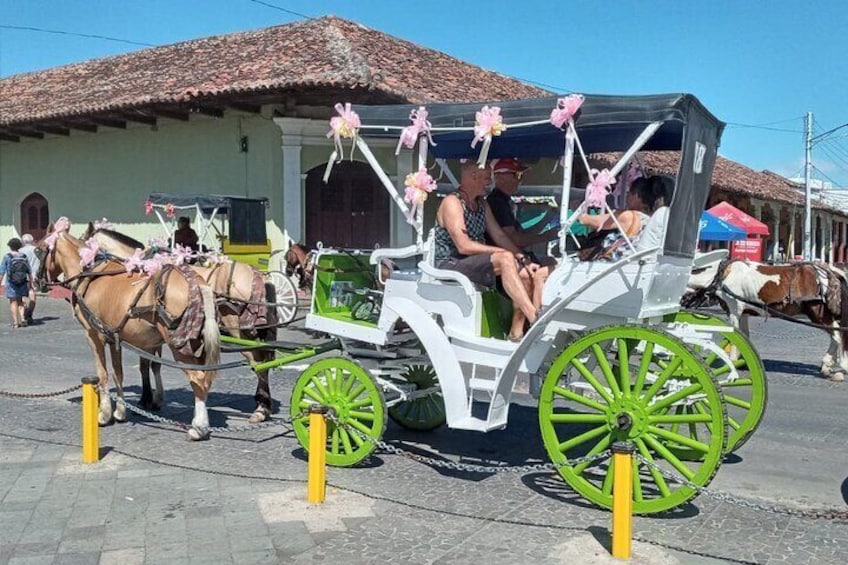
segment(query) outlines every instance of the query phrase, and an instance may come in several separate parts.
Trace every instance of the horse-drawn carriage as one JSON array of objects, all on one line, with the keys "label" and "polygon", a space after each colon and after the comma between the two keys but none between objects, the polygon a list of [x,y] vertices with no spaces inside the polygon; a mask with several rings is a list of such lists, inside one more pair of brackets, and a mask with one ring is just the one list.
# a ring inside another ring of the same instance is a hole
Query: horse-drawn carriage
[{"label": "horse-drawn carriage", "polygon": [[199,245],[202,250],[220,252],[235,261],[248,264],[262,272],[275,287],[278,319],[280,323],[290,323],[297,316],[297,291],[293,281],[281,270],[282,250],[272,250],[271,243],[267,236],[265,213],[269,203],[267,198],[252,198],[236,196],[199,194],[172,194],[157,192],[149,195],[147,201],[148,212],[154,213],[164,229],[169,246],[173,248],[177,215],[193,214]]},{"label": "horse-drawn carriage", "polygon": [[[723,125],[691,95],[660,96],[551,98],[500,103],[499,109],[468,104],[437,104],[422,108],[406,106],[342,107],[334,128],[343,144],[348,137],[379,176],[393,200],[408,216],[417,234],[416,244],[402,249],[353,250],[321,248],[317,256],[311,305],[305,327],[339,337],[349,357],[324,358],[307,368],[296,381],[290,404],[293,417],[315,404],[328,405],[332,416],[327,435],[327,461],[334,465],[353,465],[369,455],[384,432],[387,416],[409,428],[427,430],[446,422],[451,428],[488,432],[506,427],[513,388],[520,373],[529,374],[531,393],[538,398],[540,431],[549,456],[568,485],[598,505],[610,508],[613,467],[608,451],[613,442],[628,441],[649,465],[638,463],[633,474],[634,512],[660,512],[693,498],[697,489],[667,480],[658,469],[674,473],[701,487],[709,483],[727,451],[737,448],[750,436],[764,412],[765,386],[762,363],[746,338],[718,319],[681,311],[680,304],[693,265],[699,228]],[[425,175],[433,157],[443,167],[449,159],[476,159],[482,168],[488,158],[508,157],[561,159],[563,178],[560,248],[565,251],[567,230],[586,206],[584,201],[571,216],[565,211],[576,168],[593,183],[601,174],[589,165],[590,153],[621,152],[618,161],[606,174],[606,190],[639,150],[676,151],[680,156],[675,188],[659,248],[642,248],[628,240],[629,249],[618,262],[582,262],[564,254],[544,285],[542,314],[518,344],[504,339],[504,313],[498,292],[479,288],[463,275],[434,264],[432,237],[424,239],[422,206],[411,212],[409,204],[427,199],[414,193],[402,198],[369,149],[366,138],[400,136],[418,151],[418,171]],[[308,449],[308,419],[295,419],[296,437]],[[401,266],[386,279],[379,267],[386,258]]]}]

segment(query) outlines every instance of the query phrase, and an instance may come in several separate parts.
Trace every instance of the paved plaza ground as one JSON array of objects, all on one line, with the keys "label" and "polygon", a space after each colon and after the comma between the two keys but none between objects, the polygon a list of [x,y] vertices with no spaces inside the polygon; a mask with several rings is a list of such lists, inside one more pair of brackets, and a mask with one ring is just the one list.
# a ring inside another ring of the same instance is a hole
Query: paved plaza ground
[{"label": "paved plaza ground", "polygon": [[[483,474],[442,470],[395,454],[378,453],[359,468],[329,469],[327,502],[319,507],[306,504],[306,458],[290,430],[282,425],[234,434],[215,434],[208,442],[187,442],[183,431],[132,414],[129,422],[101,428],[102,461],[92,465],[81,464],[80,392],[45,398],[0,398],[0,564],[283,563],[535,563],[615,563],[607,554],[610,514],[592,507],[569,489],[558,476],[547,472]],[[748,444],[724,463],[711,487],[746,499],[791,509],[848,508],[848,383],[831,383],[815,376],[827,343],[824,333],[776,320],[752,321],[752,337],[765,362],[770,385],[768,408],[763,424]],[[848,524],[767,513],[702,496],[673,514],[635,519],[634,563],[848,563]],[[93,363],[82,333],[63,300],[41,299],[34,327],[11,330],[5,308],[0,323],[0,392],[45,393],[71,387],[93,372]],[[506,430],[485,434],[442,428],[427,434],[407,432],[390,422],[384,438],[394,445],[431,458],[484,464],[521,465],[546,462],[533,398],[520,394]],[[246,369],[222,371],[209,399],[212,426],[242,426],[251,408],[254,380]],[[183,374],[176,370],[164,370],[167,405],[160,415],[188,423],[194,403]],[[288,415],[288,398],[297,367],[272,374],[272,387],[280,420]],[[128,399],[135,401],[140,393],[136,357],[124,355]]]}]

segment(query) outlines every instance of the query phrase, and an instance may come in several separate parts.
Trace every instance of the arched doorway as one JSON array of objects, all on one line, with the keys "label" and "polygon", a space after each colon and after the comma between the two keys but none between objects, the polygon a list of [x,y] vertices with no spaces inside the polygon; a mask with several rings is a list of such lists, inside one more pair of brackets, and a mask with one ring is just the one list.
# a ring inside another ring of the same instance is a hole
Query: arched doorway
[{"label": "arched doorway", "polygon": [[384,247],[389,245],[390,233],[389,216],[390,198],[379,179],[368,164],[359,162],[344,161],[335,164],[328,182],[323,184],[324,165],[312,169],[307,173],[305,191],[306,244],[312,248],[319,240],[326,247],[372,249],[377,245]]},{"label": "arched doorway", "polygon": [[29,233],[37,240],[42,238],[46,235],[49,222],[49,209],[47,199],[42,195],[38,193],[31,193],[22,202],[20,207],[21,229],[21,234]]}]

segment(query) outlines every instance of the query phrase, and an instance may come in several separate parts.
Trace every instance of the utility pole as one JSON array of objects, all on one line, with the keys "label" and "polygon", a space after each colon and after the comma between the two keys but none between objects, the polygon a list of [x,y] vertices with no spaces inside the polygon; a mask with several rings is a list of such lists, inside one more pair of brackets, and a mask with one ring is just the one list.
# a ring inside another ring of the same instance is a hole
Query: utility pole
[{"label": "utility pole", "polygon": [[803,254],[804,260],[808,261],[812,260],[811,247],[811,171],[812,165],[811,161],[813,117],[812,112],[807,112],[806,116],[805,139],[805,216],[804,231]]}]

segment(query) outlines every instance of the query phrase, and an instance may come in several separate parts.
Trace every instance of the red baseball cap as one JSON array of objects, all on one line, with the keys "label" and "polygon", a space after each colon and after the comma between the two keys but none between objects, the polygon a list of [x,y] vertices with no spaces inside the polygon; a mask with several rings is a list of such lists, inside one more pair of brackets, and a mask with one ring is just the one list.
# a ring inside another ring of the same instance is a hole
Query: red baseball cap
[{"label": "red baseball cap", "polygon": [[524,172],[530,168],[520,163],[521,162],[516,158],[502,158],[494,161],[492,167],[494,173],[501,173]]}]

